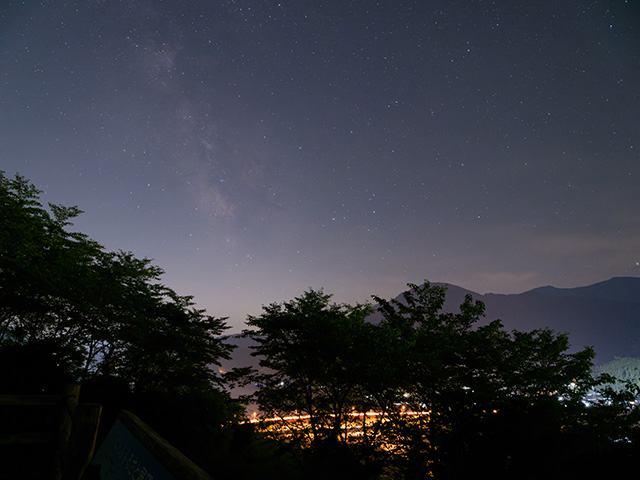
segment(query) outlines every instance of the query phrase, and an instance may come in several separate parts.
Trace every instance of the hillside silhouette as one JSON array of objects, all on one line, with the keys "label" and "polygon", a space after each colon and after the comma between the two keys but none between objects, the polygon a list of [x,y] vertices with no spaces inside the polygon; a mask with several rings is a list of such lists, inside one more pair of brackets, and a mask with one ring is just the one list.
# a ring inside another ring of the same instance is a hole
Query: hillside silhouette
[{"label": "hillside silhouette", "polygon": [[[486,304],[486,316],[481,323],[485,324],[496,319],[502,320],[506,330],[528,331],[548,327],[557,332],[568,332],[572,351],[577,351],[586,346],[593,346],[596,352],[595,365],[601,365],[621,356],[640,357],[640,277],[615,277],[592,285],[572,288],[540,287],[518,294],[481,294],[453,284],[435,283],[448,286],[444,311],[455,313],[467,294]],[[248,339],[231,336],[227,340],[238,347],[233,353],[233,359],[224,363],[224,368],[254,365],[257,361],[250,355],[252,342]],[[369,317],[369,321],[376,323],[381,319],[377,311]],[[395,299],[403,298],[401,293]]]},{"label": "hillside silhouette", "polygon": [[479,294],[454,285],[449,285],[445,310],[454,311],[464,299],[465,294],[471,294],[474,299],[484,302],[486,306],[486,322],[501,318],[507,330],[516,329],[526,331],[534,329],[548,327],[555,331],[568,333],[573,350],[578,350],[586,346],[594,347],[596,354],[595,364],[600,365],[620,356],[640,357],[640,278],[632,277],[615,277],[609,280],[586,286],[573,288],[557,288],[550,286],[539,287],[519,294]]}]

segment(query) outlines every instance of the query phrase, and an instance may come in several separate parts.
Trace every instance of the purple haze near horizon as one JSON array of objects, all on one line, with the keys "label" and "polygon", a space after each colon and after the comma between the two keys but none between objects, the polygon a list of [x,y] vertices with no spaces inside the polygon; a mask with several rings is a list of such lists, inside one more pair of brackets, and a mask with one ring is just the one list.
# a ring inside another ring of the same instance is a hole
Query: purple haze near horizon
[{"label": "purple haze near horizon", "polygon": [[341,302],[368,301],[371,295],[390,297],[425,279],[456,284],[477,292],[515,293],[546,284],[567,288],[640,273],[640,66],[639,3],[635,1],[518,2],[378,1],[135,0],[124,2],[90,1],[4,2],[0,8],[0,169],[10,176],[19,171],[44,191],[43,200],[78,206],[85,211],[74,226],[112,250],[123,249],[147,257],[166,270],[164,282],[216,316],[229,316],[233,332],[241,328],[246,314],[259,314],[261,305],[293,298],[309,287],[323,288]]}]

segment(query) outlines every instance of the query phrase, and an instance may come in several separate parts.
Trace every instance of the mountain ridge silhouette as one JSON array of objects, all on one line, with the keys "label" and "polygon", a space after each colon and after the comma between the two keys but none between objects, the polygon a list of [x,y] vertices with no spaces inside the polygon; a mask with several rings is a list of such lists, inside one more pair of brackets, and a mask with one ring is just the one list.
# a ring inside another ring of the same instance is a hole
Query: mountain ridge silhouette
[{"label": "mountain ridge silhouette", "polygon": [[[559,333],[569,333],[570,351],[578,351],[587,346],[593,347],[596,353],[595,364],[601,365],[621,356],[640,357],[640,277],[614,277],[608,280],[585,286],[570,288],[557,288],[549,285],[535,288],[518,294],[498,294],[492,293],[480,294],[456,285],[439,282],[431,284],[448,286],[443,312],[457,312],[467,293],[485,304],[485,316],[480,323],[485,324],[497,319],[502,321],[506,330],[530,331],[547,327]],[[251,341],[231,334],[227,341],[238,346],[231,361],[224,362],[224,370],[236,366],[257,366],[257,359],[251,356]],[[380,321],[381,315],[378,311],[367,318],[372,322]],[[402,292],[394,298],[402,300]]]}]

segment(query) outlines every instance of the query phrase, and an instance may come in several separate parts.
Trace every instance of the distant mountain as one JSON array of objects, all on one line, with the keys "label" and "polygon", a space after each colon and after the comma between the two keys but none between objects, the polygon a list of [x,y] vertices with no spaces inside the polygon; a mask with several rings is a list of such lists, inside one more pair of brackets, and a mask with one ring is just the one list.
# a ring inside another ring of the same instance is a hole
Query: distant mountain
[{"label": "distant mountain", "polygon": [[618,356],[629,356],[640,357],[640,278],[630,277],[616,277],[609,280],[588,286],[573,288],[557,288],[550,286],[541,287],[519,294],[504,295],[498,294],[478,294],[454,285],[448,285],[445,311],[457,311],[466,294],[471,294],[474,299],[484,302],[486,307],[486,322],[501,318],[507,330],[516,329],[526,331],[538,328],[548,327],[557,332],[568,332],[573,351],[588,346],[593,346],[596,352],[595,364],[603,364]]},{"label": "distant mountain", "polygon": [[[507,330],[529,331],[534,329],[548,327],[557,332],[567,332],[574,352],[586,346],[594,347],[596,354],[595,365],[601,365],[619,356],[640,357],[640,278],[630,277],[617,277],[593,285],[574,288],[557,288],[550,286],[541,287],[519,294],[479,294],[455,285],[447,285],[448,289],[444,311],[456,312],[467,294],[485,303],[486,309],[485,323],[500,318]],[[250,356],[250,340],[232,336],[228,339],[238,346],[231,361],[222,366],[227,369],[236,366],[258,365],[256,359]],[[380,314],[376,313],[368,319],[374,323],[380,320]]]},{"label": "distant mountain", "polygon": [[550,286],[537,288],[531,291],[542,293],[547,295],[564,296],[591,297],[615,301],[636,303],[640,303],[640,278],[630,277],[615,277],[609,280],[588,286],[573,288],[567,288],[561,289]]}]

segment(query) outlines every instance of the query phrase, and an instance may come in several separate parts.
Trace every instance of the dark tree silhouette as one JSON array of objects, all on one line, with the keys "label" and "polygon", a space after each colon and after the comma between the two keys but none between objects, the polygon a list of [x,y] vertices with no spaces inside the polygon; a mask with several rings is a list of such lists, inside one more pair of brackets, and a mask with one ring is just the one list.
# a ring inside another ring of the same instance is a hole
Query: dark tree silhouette
[{"label": "dark tree silhouette", "polygon": [[[442,312],[447,288],[426,283],[420,286],[411,284],[400,300],[388,301],[375,296],[382,319],[377,325],[365,321],[371,307],[331,304],[330,295],[312,289],[290,302],[265,306],[262,315],[248,318],[246,335],[254,339],[263,372],[252,377],[260,386],[254,398],[266,416],[280,418],[281,422],[263,422],[263,431],[292,448],[312,468],[304,471],[309,475],[345,478],[360,475],[411,479],[428,478],[468,478],[480,472],[499,478],[574,477],[578,460],[590,457],[595,467],[636,449],[634,423],[639,415],[630,392],[616,396],[614,391],[587,406],[583,400],[599,382],[592,374],[594,351],[589,348],[570,354],[568,335],[546,329],[506,332],[499,320],[480,326],[478,321],[484,314],[484,305],[467,296],[457,313]],[[304,416],[306,421],[285,421],[286,416]],[[326,466],[339,464],[340,468],[332,470]],[[611,427],[602,429],[605,418]]]},{"label": "dark tree silhouette", "polygon": [[50,204],[47,210],[39,201],[40,192],[23,177],[7,178],[0,171],[0,349],[34,348],[38,344],[46,347],[71,379],[85,380],[98,375],[123,378],[135,391],[201,388],[216,379],[210,365],[228,357],[231,348],[218,337],[226,328],[224,319],[209,316],[194,307],[191,297],[181,295],[159,282],[163,271],[146,259],[139,259],[129,252],[109,252],[82,233],[70,232],[71,220],[82,212],[77,208]]}]

